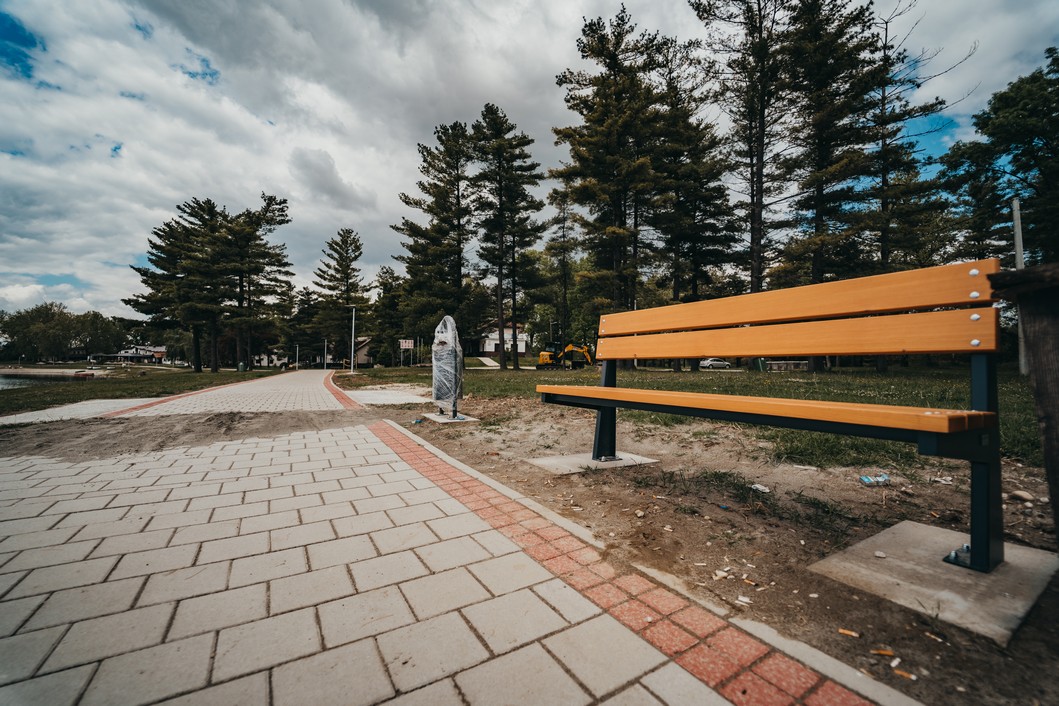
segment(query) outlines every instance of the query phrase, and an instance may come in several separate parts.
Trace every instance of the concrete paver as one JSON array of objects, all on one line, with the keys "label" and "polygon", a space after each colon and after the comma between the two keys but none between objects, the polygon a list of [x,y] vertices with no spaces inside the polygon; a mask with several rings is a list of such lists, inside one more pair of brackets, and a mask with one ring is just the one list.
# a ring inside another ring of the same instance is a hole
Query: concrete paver
[{"label": "concrete paver", "polygon": [[[467,704],[511,703],[708,704],[760,702],[861,704],[870,702],[807,663],[805,652],[777,639],[771,642],[639,574],[617,571],[571,526],[390,424],[383,423],[240,440],[76,463],[38,457],[0,458],[0,703],[108,703],[251,704],[320,703]],[[123,416],[290,409],[342,409],[352,404],[325,385],[322,371],[305,371],[106,411]],[[874,683],[871,702],[907,703],[906,698]]]}]

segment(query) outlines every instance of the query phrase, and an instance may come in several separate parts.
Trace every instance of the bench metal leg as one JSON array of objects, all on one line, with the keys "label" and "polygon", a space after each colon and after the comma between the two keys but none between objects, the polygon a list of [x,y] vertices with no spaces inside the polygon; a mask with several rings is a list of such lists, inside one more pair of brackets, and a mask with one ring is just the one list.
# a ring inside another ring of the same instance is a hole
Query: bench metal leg
[{"label": "bench metal leg", "polygon": [[[944,558],[947,562],[984,572],[990,571],[1004,561],[1003,523],[1001,491],[1001,466],[999,442],[999,429],[994,429],[981,436],[982,446],[971,458],[970,544],[955,550]],[[996,364],[994,355],[976,354],[971,357],[972,376],[971,403],[972,409],[997,412],[998,408],[997,395]]]},{"label": "bench metal leg", "polygon": [[[597,410],[597,415],[592,457],[596,461],[611,461],[620,460],[616,453],[616,409],[612,407],[605,407]],[[604,361],[602,367],[600,386],[616,387],[616,361]]]}]

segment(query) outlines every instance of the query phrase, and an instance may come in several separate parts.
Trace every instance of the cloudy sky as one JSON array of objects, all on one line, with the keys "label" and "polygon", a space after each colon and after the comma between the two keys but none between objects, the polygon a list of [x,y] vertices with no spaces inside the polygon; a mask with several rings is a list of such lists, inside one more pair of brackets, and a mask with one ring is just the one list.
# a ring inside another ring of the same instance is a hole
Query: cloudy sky
[{"label": "cloudy sky", "polygon": [[[612,17],[621,5],[615,0],[0,0],[0,309],[12,311],[47,301],[63,301],[74,313],[94,309],[109,315],[133,315],[119,300],[140,289],[130,264],[143,263],[150,229],[173,217],[175,205],[192,197],[211,198],[235,212],[258,205],[261,191],[289,198],[293,223],[277,231],[293,262],[298,286],[309,284],[324,242],[344,226],[358,230],[366,244],[362,266],[368,279],[402,250],[389,225],[412,213],[398,201],[399,191],[414,192],[418,173],[417,142],[429,143],[436,124],[475,120],[485,102],[493,102],[537,142],[533,154],[547,169],[564,156],[552,143],[551,127],[573,123],[554,76],[566,68],[580,66],[575,45],[584,17]],[[971,136],[969,116],[983,107],[991,93],[1043,63],[1045,47],[1059,44],[1059,3],[1052,0],[928,0],[903,23],[919,22],[909,46],[943,49],[936,66],[958,61],[975,42],[979,51],[957,69],[929,84],[925,92],[952,100],[971,94],[948,113],[952,121],[942,140]],[[638,27],[688,39],[700,33],[698,22],[683,0],[625,0]],[[895,0],[878,0],[881,11]]]}]

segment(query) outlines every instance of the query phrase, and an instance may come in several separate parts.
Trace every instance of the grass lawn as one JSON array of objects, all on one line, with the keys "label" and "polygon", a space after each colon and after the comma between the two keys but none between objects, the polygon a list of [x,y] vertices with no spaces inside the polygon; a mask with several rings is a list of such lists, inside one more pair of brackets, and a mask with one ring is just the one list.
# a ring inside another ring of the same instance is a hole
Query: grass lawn
[{"label": "grass lawn", "polygon": [[[893,368],[881,374],[870,368],[840,369],[820,374],[801,372],[750,373],[739,371],[700,371],[677,373],[659,369],[618,370],[618,386],[802,399],[818,399],[943,408],[968,408],[970,403],[969,372],[966,365],[948,364],[934,367]],[[836,435],[764,427],[748,426],[748,431],[775,444],[774,457],[791,462],[822,466],[841,464],[913,466],[920,461],[913,445]],[[1029,380],[1019,376],[1015,366],[1001,366],[998,382],[1001,414],[1001,453],[1035,467],[1044,465]],[[466,369],[464,391],[485,398],[519,397],[534,398],[537,384],[598,385],[599,369],[537,371],[531,366],[520,371],[473,368]],[[432,372],[429,368],[370,369],[353,384],[411,383],[431,387]],[[623,410],[620,415],[648,423],[667,425],[697,423],[689,417]]]},{"label": "grass lawn", "polygon": [[144,366],[114,370],[109,376],[65,381],[57,381],[0,391],[0,416],[41,409],[95,399],[116,399],[161,397],[275,374],[278,370],[268,369],[245,372],[228,371],[195,373],[191,370]]}]

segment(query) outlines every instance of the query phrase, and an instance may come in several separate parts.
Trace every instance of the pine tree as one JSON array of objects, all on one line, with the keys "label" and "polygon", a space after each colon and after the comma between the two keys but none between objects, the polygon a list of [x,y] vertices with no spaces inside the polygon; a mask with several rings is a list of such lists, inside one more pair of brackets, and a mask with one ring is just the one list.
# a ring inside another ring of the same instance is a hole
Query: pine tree
[{"label": "pine tree", "polygon": [[853,238],[852,228],[865,195],[857,186],[869,173],[870,163],[866,148],[876,139],[867,122],[872,106],[870,91],[880,84],[880,65],[872,59],[878,49],[869,6],[854,5],[850,0],[802,0],[793,7],[783,47],[786,72],[795,100],[790,138],[795,150],[784,162],[797,181],[801,192],[795,201],[801,234],[784,249],[785,267],[776,273],[785,275],[787,284],[821,281],[855,275],[862,270],[866,258],[862,245]]},{"label": "pine tree", "polygon": [[[369,308],[368,300],[363,291],[360,269],[357,265],[363,253],[363,246],[358,232],[348,228],[338,229],[336,236],[327,241],[320,267],[314,270],[315,286],[324,292],[317,313],[316,326],[331,340],[339,342],[338,351],[347,350],[345,342],[348,334],[351,339],[354,311],[362,331],[367,329]],[[353,360],[356,351],[349,350],[349,360]]]},{"label": "pine tree", "polygon": [[557,77],[557,84],[566,89],[565,105],[580,116],[580,125],[553,129],[559,144],[569,145],[570,163],[552,171],[551,176],[568,182],[572,202],[588,210],[588,216],[576,218],[584,233],[583,245],[593,266],[601,272],[597,284],[609,299],[608,309],[635,309],[645,243],[642,230],[657,188],[650,158],[657,135],[655,124],[660,109],[648,76],[656,65],[652,50],[658,34],[636,33],[636,27],[624,6],[609,24],[601,18],[585,21],[577,47],[582,58],[599,66],[598,73],[568,69]]},{"label": "pine tree", "polygon": [[734,174],[745,199],[738,203],[748,240],[747,253],[751,293],[763,288],[774,226],[768,218],[774,200],[787,186],[788,180],[779,166],[779,158],[785,148],[791,104],[789,89],[784,77],[781,47],[789,6],[788,0],[690,0],[689,4],[711,32],[709,46],[716,56],[721,57],[720,84],[717,93],[718,105],[728,116],[732,124],[729,136],[736,162]]},{"label": "pine tree", "polygon": [[424,178],[416,183],[422,197],[400,193],[401,202],[421,212],[428,220],[424,225],[403,217],[401,224],[390,227],[407,239],[401,243],[407,253],[394,258],[405,265],[407,282],[401,304],[406,336],[429,338],[440,319],[446,314],[454,316],[462,336],[465,329],[480,329],[479,315],[468,303],[470,284],[467,280],[467,247],[473,236],[472,207],[473,197],[470,175],[472,157],[470,136],[466,124],[457,122],[435,128],[437,147],[417,145],[421,160],[420,171]]},{"label": "pine tree", "polygon": [[958,239],[949,256],[954,260],[972,260],[996,257],[1004,258],[1009,266],[1013,266],[1013,235],[1009,206],[1012,194],[1001,170],[996,163],[996,155],[989,145],[979,142],[956,142],[940,160],[942,170],[939,176],[950,196],[951,227]]},{"label": "pine tree", "polygon": [[[540,239],[544,226],[532,217],[543,208],[543,202],[530,194],[529,189],[536,186],[544,175],[539,170],[539,163],[533,162],[527,149],[534,141],[524,133],[515,132],[517,128],[497,106],[486,103],[479,119],[472,126],[473,153],[481,169],[472,179],[476,187],[475,210],[480,233],[478,255],[485,264],[487,274],[496,278],[497,330],[502,338],[506,320],[510,320],[513,368],[518,369],[517,341],[519,292],[524,278],[531,277],[532,261],[526,259],[525,251]],[[499,360],[500,368],[506,368],[506,354],[501,340]],[[505,317],[505,298],[510,304]]]}]

